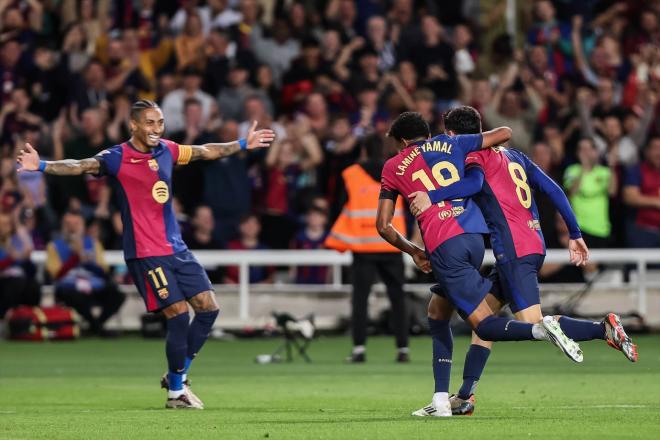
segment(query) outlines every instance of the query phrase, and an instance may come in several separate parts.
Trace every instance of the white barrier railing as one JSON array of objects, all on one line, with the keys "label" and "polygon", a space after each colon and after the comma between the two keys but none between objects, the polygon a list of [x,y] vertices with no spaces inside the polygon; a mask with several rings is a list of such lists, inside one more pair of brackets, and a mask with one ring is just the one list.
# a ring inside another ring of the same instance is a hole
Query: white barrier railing
[{"label": "white barrier railing", "polygon": [[[341,267],[350,265],[353,261],[351,252],[341,253],[330,250],[277,250],[261,251],[195,250],[194,254],[203,266],[207,267],[226,266],[239,266],[239,316],[243,319],[249,318],[250,291],[249,274],[249,266],[330,266],[332,270],[332,285],[338,287],[342,285]],[[645,316],[647,312],[647,287],[646,272],[648,263],[660,264],[660,249],[593,249],[590,254],[590,261],[596,263],[621,264],[635,264],[637,269],[637,309],[640,316]],[[545,261],[549,263],[568,263],[568,251],[564,249],[549,249]],[[105,255],[106,261],[109,265],[119,265],[124,264],[122,251],[106,251]],[[42,251],[34,251],[31,259],[37,264],[44,264],[46,259],[46,253]],[[491,252],[487,250],[484,264],[493,264],[495,260]],[[407,265],[414,265],[412,258],[405,254],[405,261]]]}]

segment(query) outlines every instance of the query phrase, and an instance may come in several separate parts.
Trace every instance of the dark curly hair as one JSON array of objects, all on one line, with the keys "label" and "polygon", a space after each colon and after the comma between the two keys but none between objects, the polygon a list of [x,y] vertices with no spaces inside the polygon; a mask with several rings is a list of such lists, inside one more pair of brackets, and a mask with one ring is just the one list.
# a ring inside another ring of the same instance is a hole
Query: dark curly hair
[{"label": "dark curly hair", "polygon": [[391,137],[398,141],[402,141],[403,139],[410,140],[421,138],[426,138],[430,137],[430,130],[429,126],[420,113],[414,112],[404,112],[399,115],[392,123],[388,132],[387,136]]},{"label": "dark curly hair", "polygon": [[481,117],[478,111],[474,108],[470,106],[462,106],[449,110],[444,116],[444,125],[446,131],[452,131],[457,134],[473,134],[480,133],[482,129]]}]

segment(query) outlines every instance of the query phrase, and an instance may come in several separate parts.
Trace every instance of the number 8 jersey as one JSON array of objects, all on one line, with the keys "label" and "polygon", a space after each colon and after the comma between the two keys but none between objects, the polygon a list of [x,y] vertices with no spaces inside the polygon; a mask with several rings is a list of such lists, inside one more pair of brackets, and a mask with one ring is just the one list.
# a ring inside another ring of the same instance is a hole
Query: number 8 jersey
[{"label": "number 8 jersey", "polygon": [[466,168],[477,167],[482,168],[484,175],[484,181],[481,192],[472,197],[485,215],[491,234],[491,243],[496,259],[501,262],[507,261],[532,254],[545,254],[545,244],[540,225],[538,212],[530,186],[536,187],[545,184],[546,179],[539,178],[543,173],[528,157],[519,151],[500,148],[494,148],[469,154],[466,160]]},{"label": "number 8 jersey", "polygon": [[[458,182],[464,175],[466,156],[470,153],[480,150],[482,145],[482,134],[474,134],[451,136],[443,134],[427,140],[417,142],[409,145],[385,163],[382,173],[380,198],[396,199],[397,195],[401,195],[408,202],[408,195],[416,191],[428,192]],[[435,204],[419,216],[418,220],[427,253],[432,253],[437,247],[450,238],[465,233],[488,233],[487,226],[480,210],[471,199],[456,199]]]}]

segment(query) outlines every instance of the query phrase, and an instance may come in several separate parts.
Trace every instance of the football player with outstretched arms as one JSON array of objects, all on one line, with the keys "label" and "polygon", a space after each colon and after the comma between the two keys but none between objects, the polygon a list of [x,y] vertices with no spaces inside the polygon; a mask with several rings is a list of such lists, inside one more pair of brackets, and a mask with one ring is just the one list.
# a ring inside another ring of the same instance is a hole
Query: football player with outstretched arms
[{"label": "football player with outstretched arms", "polygon": [[[467,170],[464,178],[449,185],[428,192],[418,191],[409,194],[412,213],[420,217],[435,204],[458,198],[471,197],[481,209],[489,229],[496,265],[489,277],[494,285],[488,300],[495,313],[507,302],[516,319],[536,324],[542,320],[537,274],[543,263],[545,255],[545,244],[540,227],[538,210],[533,196],[532,189],[544,192],[552,201],[564,220],[569,230],[569,260],[579,266],[585,264],[589,257],[589,252],[581,234],[580,228],[566,196],[560,187],[524,154],[516,150],[496,147],[468,154],[465,164]],[[599,339],[606,340],[611,347],[621,351],[632,362],[637,362],[637,349],[624,330],[618,315],[609,312],[600,322],[575,319],[564,316],[556,316],[563,331],[570,338],[576,341]],[[471,414],[474,410],[474,391],[488,358],[492,344],[474,335],[464,363],[464,382],[457,394],[450,397],[454,415]],[[455,131],[462,134],[479,133],[481,125],[478,116],[467,114],[462,126],[455,127]]]},{"label": "football player with outstretched arms", "polygon": [[430,136],[429,126],[419,113],[408,112],[401,114],[392,124],[388,134],[399,143],[400,152],[384,165],[381,181],[381,191],[377,215],[377,228],[382,237],[394,246],[411,255],[419,268],[426,272],[431,271],[443,290],[432,295],[428,309],[429,326],[433,342],[433,366],[435,390],[431,404],[413,413],[417,416],[452,416],[448,392],[453,343],[449,322],[454,308],[482,339],[490,341],[547,340],[556,345],[572,360],[580,362],[582,356],[578,345],[564,335],[555,319],[547,316],[541,323],[533,324],[494,316],[486,298],[493,283],[479,274],[485,250],[483,236],[488,230],[480,210],[471,199],[453,200],[433,205],[417,218],[426,248],[422,250],[404,237],[392,224],[395,202],[399,194],[406,196],[416,191],[428,192],[463,179],[465,158],[471,153],[506,142],[511,137],[511,130],[506,126],[482,133],[459,134],[453,129],[460,126],[467,115],[479,115],[473,107],[461,107],[448,112],[445,118],[446,133],[435,137]]},{"label": "football player with outstretched arms", "polygon": [[[123,225],[123,247],[126,264],[149,312],[162,312],[167,320],[166,354],[169,369],[160,384],[169,390],[165,408],[203,408],[203,403],[190,389],[187,374],[191,364],[208,337],[219,311],[211,284],[204,269],[183,242],[172,205],[172,173],[174,165],[183,165],[196,160],[212,160],[233,154],[241,150],[268,147],[274,139],[274,132],[268,129],[257,130],[255,120],[246,138],[227,143],[210,143],[202,145],[183,145],[161,138],[165,127],[163,114],[157,103],[147,100],[139,100],[132,105],[130,117],[131,139],[102,151],[94,157],[80,160],[42,161],[34,148],[28,143],[18,156],[19,170],[38,170],[55,175],[72,175],[89,174],[109,177],[119,203]],[[189,321],[188,303],[195,312],[194,320]]]}]

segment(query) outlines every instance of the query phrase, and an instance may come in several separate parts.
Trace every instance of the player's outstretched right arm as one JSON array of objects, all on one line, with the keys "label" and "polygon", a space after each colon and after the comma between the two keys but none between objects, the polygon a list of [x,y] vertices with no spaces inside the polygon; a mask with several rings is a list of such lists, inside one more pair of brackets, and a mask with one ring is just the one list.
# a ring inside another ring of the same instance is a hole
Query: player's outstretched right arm
[{"label": "player's outstretched right arm", "polygon": [[44,161],[40,160],[38,153],[29,143],[25,143],[25,150],[21,150],[17,158],[17,162],[22,166],[17,171],[41,171],[55,175],[67,175],[94,174],[98,174],[100,170],[100,164],[98,160],[93,158],[78,160],[69,159],[56,161]]}]

